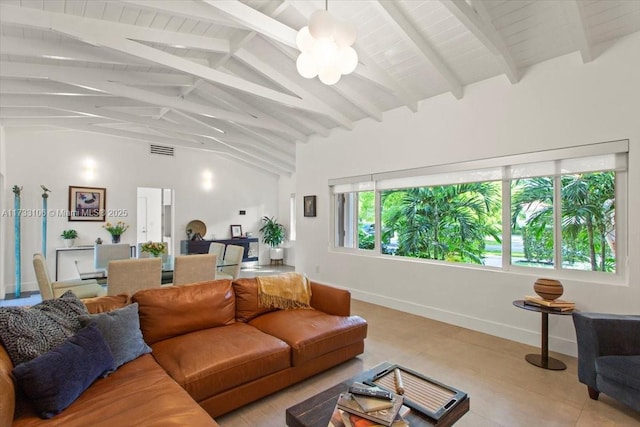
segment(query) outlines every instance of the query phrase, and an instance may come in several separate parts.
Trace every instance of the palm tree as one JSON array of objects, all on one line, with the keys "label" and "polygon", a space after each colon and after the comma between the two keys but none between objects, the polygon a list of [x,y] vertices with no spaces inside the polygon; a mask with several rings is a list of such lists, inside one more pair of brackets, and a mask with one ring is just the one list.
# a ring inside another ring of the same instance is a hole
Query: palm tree
[{"label": "palm tree", "polygon": [[[614,233],[615,213],[615,172],[597,172],[583,174],[565,175],[561,176],[562,236],[563,259],[569,263],[586,262],[590,264],[592,270],[611,271],[615,269],[615,237]],[[514,182],[512,186],[512,227],[515,232],[520,228],[518,220],[524,213],[528,215],[524,221],[523,233],[542,242],[544,233],[553,228],[553,177],[539,177]]]},{"label": "palm tree", "polygon": [[[498,183],[488,182],[441,186],[414,188],[405,190],[398,209],[393,210],[385,223],[389,229],[384,231],[388,233],[390,229],[398,232],[399,236],[397,255],[401,255],[432,259],[482,263],[482,256],[484,252],[484,238],[489,235],[500,241],[500,230],[490,219],[499,213],[500,205],[500,187]],[[393,192],[387,192],[383,197],[390,197]]]}]

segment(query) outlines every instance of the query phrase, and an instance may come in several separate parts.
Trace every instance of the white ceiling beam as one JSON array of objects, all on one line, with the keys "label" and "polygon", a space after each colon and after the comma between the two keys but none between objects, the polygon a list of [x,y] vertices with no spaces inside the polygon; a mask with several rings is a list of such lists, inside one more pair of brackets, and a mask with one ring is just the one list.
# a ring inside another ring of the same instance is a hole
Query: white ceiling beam
[{"label": "white ceiling beam", "polygon": [[[0,106],[13,107],[38,107],[54,105],[59,101],[69,97],[57,95],[43,94],[14,94],[8,93],[0,97]],[[126,108],[155,108],[132,99],[107,96],[83,96],[81,97],[72,97],[80,100],[87,105],[93,107]]]},{"label": "white ceiling beam", "polygon": [[238,1],[201,0],[205,3],[220,11],[231,19],[251,30],[290,46],[295,46],[296,31],[284,24]]},{"label": "white ceiling beam", "polygon": [[[97,96],[96,92],[90,90],[51,81],[37,80],[3,79],[0,83],[0,94],[26,94],[48,95],[71,96]],[[103,97],[108,95],[98,95]]]},{"label": "white ceiling beam", "polygon": [[223,85],[291,107],[321,113],[312,102],[285,94],[216,70],[189,60],[131,40],[119,32],[119,26],[110,27],[115,23],[96,20],[90,20],[86,18],[31,9],[2,5],[0,10],[4,14],[6,8],[8,17],[2,16],[2,21],[29,26],[45,30],[53,30],[92,44],[98,44],[140,58],[205,79],[214,83]]},{"label": "white ceiling beam", "polygon": [[297,129],[283,122],[266,112],[249,103],[243,101],[233,94],[219,87],[211,85],[207,85],[202,88],[202,92],[199,92],[199,95],[207,98],[211,96],[215,97],[217,101],[221,101],[233,108],[243,111],[255,117],[260,117],[271,120],[274,124],[278,123],[281,127],[280,129],[270,129],[278,134],[282,134],[290,140],[292,135],[294,140],[307,141],[307,135],[306,135]]},{"label": "white ceiling beam", "polygon": [[377,4],[381,6],[380,9],[385,12],[389,18],[390,23],[406,41],[410,43],[436,70],[445,82],[449,90],[457,99],[461,99],[463,95],[462,84],[443,60],[430,44],[400,9],[396,3],[382,0],[378,0]]},{"label": "white ceiling beam", "polygon": [[162,133],[171,137],[181,139],[187,139],[202,145],[207,145],[211,143],[219,143],[229,148],[228,153],[234,153],[254,158],[277,167],[283,171],[290,172],[293,170],[294,166],[293,162],[287,162],[284,156],[275,157],[272,152],[266,151],[264,147],[257,146],[250,141],[242,138],[222,136],[221,137],[213,136],[208,136],[192,134],[186,134],[183,132],[154,128]]},{"label": "white ceiling beam", "polygon": [[570,32],[580,51],[583,63],[591,62],[595,57],[591,40],[588,33],[585,18],[585,14],[582,3],[576,0],[568,0],[560,2],[569,23]]},{"label": "white ceiling beam", "polygon": [[325,115],[347,129],[353,129],[353,124],[350,119],[340,112],[327,104],[305,89],[294,81],[284,75],[266,62],[261,60],[256,55],[243,48],[235,52],[234,56],[260,73],[273,81],[310,102],[313,102],[318,110],[322,111]]},{"label": "white ceiling beam", "polygon": [[244,155],[236,150],[234,150],[225,145],[213,140],[196,142],[196,143],[187,140],[160,136],[125,130],[109,128],[103,126],[85,125],[74,126],[68,125],[63,128],[93,133],[103,134],[137,141],[141,141],[161,144],[165,145],[183,147],[197,149],[202,149],[210,152],[214,152],[227,155],[259,167],[273,173],[277,174],[281,171],[288,173],[292,172],[261,161],[256,157]]},{"label": "white ceiling beam", "polygon": [[0,51],[5,55],[12,55],[22,57],[29,57],[88,62],[99,64],[120,65],[141,65],[148,66],[148,62],[117,52],[109,51],[93,46],[69,40],[62,43],[47,39],[32,39],[7,36],[2,36],[2,42]]},{"label": "white ceiling beam", "polygon": [[[270,141],[262,141],[263,144],[267,145],[270,149],[275,150],[282,155],[286,156],[293,161],[293,154],[295,149],[295,145],[283,144],[277,144]],[[226,138],[218,132],[218,127],[212,125],[201,119],[185,113],[179,112],[175,112],[176,114],[201,126],[207,127],[212,130],[214,135],[220,135],[224,139]],[[231,124],[219,126],[225,132],[224,136],[237,130],[235,126]],[[251,140],[246,139],[240,140],[243,143],[255,145],[256,139]],[[240,133],[246,134],[240,130]]]},{"label": "white ceiling beam", "polygon": [[350,85],[346,84],[344,85],[334,85],[334,89],[353,104],[357,108],[361,110],[378,122],[382,122],[382,111],[373,103],[360,93],[354,90]]},{"label": "white ceiling beam", "polygon": [[232,149],[227,154],[240,155],[245,160],[249,160],[263,164],[267,164],[271,167],[276,169],[280,172],[290,173],[294,171],[295,165],[285,162],[283,162],[281,158],[275,158],[271,156],[266,157],[262,154],[257,154],[252,150],[248,150],[245,148],[236,146],[232,146],[216,138],[210,138],[196,137],[198,141],[205,145],[212,143],[221,144]]},{"label": "white ceiling beam", "polygon": [[483,2],[479,1],[473,2],[473,9],[465,0],[441,0],[441,3],[489,50],[499,59],[501,68],[513,85],[520,80],[518,69],[513,59],[504,42],[491,22],[489,15]]},{"label": "white ceiling beam", "polygon": [[[195,82],[193,77],[181,74],[129,71],[104,70],[68,65],[52,65],[36,64],[21,62],[6,62],[2,61],[0,64],[0,73],[4,71],[13,64],[25,72],[20,75],[16,75],[12,78],[21,79],[26,79],[31,78],[47,80],[47,72],[54,70],[58,70],[68,74],[70,79],[76,76],[84,80],[109,81],[116,82],[127,85],[146,86],[159,86],[163,87],[172,86],[191,86]],[[6,73],[5,73],[5,77],[13,77]]]},{"label": "white ceiling beam", "polygon": [[184,110],[224,120],[228,120],[252,126],[280,131],[284,131],[275,123],[271,123],[270,119],[256,118],[249,115],[235,113],[212,107],[208,105],[185,100],[180,98],[162,95],[146,90],[107,81],[100,81],[86,78],[81,75],[77,75],[68,72],[67,67],[49,66],[32,67],[32,64],[5,63],[0,62],[0,77],[10,77],[14,78],[27,75],[37,78],[51,79],[60,82],[94,89],[115,95],[138,100],[150,104]]},{"label": "white ceiling beam", "polygon": [[113,121],[107,119],[92,117],[82,116],[72,117],[65,116],[51,117],[4,117],[0,112],[0,119],[3,126],[10,127],[32,127],[49,126],[86,125],[107,123],[111,123]]},{"label": "white ceiling beam", "polygon": [[139,9],[149,10],[188,19],[192,19],[196,15],[200,21],[218,26],[222,26],[239,29],[243,29],[245,27],[219,14],[211,8],[199,1],[175,0],[152,1],[146,0],[121,0],[122,3],[141,8]]},{"label": "white ceiling beam", "polygon": [[218,132],[212,132],[211,128],[202,126],[198,127],[184,123],[176,124],[163,120],[157,120],[101,108],[93,107],[82,102],[82,100],[67,99],[59,100],[53,108],[60,109],[67,111],[76,112],[104,118],[113,121],[125,123],[133,123],[151,128],[185,134],[207,137],[213,135],[221,138],[230,143],[239,142],[246,142],[245,139]]},{"label": "white ceiling beam", "polygon": [[86,43],[101,46],[98,36],[96,41],[93,36],[98,34],[116,36],[128,39],[161,44],[168,46],[224,53],[229,51],[229,44],[227,40],[189,34],[120,23],[116,22],[78,16],[69,14],[49,12],[32,8],[14,6],[6,4],[0,4],[0,22],[54,31],[74,37]]}]

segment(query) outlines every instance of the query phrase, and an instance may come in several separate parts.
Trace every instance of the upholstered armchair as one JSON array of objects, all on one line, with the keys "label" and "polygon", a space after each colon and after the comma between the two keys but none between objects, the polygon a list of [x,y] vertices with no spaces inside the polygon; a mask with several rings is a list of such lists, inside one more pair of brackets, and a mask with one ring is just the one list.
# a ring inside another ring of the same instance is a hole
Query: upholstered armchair
[{"label": "upholstered armchair", "polygon": [[41,253],[35,253],[33,257],[33,264],[42,299],[45,300],[56,298],[64,294],[67,290],[71,290],[78,298],[87,298],[105,295],[107,291],[94,279],[86,280],[78,279],[52,282],[50,278],[44,257]]},{"label": "upholstered armchair", "polygon": [[573,318],[577,336],[578,354],[578,377],[580,382],[587,385],[590,398],[597,400],[600,392],[602,392],[640,412],[640,315],[625,315],[594,313],[585,313],[575,312]]}]

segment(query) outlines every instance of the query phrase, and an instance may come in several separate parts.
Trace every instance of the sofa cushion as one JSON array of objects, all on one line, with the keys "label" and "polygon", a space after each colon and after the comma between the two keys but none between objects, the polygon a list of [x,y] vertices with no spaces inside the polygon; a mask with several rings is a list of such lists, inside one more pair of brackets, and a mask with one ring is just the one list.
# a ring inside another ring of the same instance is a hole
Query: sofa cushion
[{"label": "sofa cushion", "polygon": [[78,317],[83,314],[88,314],[87,310],[81,300],[70,291],[68,291],[58,298],[44,301],[31,307],[8,307],[0,308],[0,338],[12,360],[14,366],[32,359],[47,352],[68,339],[82,328]]},{"label": "sofa cushion", "polygon": [[127,294],[120,294],[118,295],[102,296],[98,297],[81,299],[90,314],[94,314],[108,312],[125,306],[131,302]]},{"label": "sofa cushion", "polygon": [[37,411],[41,417],[46,419],[51,418],[66,408],[75,400],[99,377],[113,368],[114,362],[110,349],[102,334],[96,325],[92,324],[82,329],[63,343],[50,351],[29,361],[15,367],[13,373],[19,386],[32,401]]},{"label": "sofa cushion", "polygon": [[111,350],[115,362],[113,368],[116,369],[125,363],[130,361],[144,354],[151,352],[151,348],[144,342],[140,328],[138,314],[138,304],[134,303],[129,305],[109,312],[89,315],[80,316],[80,320],[83,326],[95,323],[98,328],[103,335]]},{"label": "sofa cushion", "polygon": [[322,355],[363,340],[366,336],[367,330],[367,322],[359,316],[335,316],[313,309],[298,309],[267,313],[252,320],[249,324],[268,334],[279,338],[287,343],[292,349],[292,365],[297,366]]},{"label": "sofa cushion", "polygon": [[258,284],[256,278],[242,278],[234,281],[233,285],[236,297],[236,320],[240,322],[247,322],[259,315],[274,311],[277,309],[275,308],[261,307],[259,303],[258,290]]},{"label": "sofa cushion", "polygon": [[154,357],[176,382],[182,386],[197,402],[223,391],[290,367],[290,347],[279,339],[261,332],[255,328],[243,323],[236,323],[229,326],[206,329],[158,342],[152,345]]},{"label": "sofa cushion", "polygon": [[620,355],[612,355],[608,356],[602,356],[595,359],[596,373],[611,381],[639,391],[640,394],[640,355],[618,356]]},{"label": "sofa cushion", "polygon": [[[218,426],[211,418],[157,363],[151,355],[146,354],[124,365],[114,373],[105,378],[99,378],[74,402],[64,411],[53,419],[51,425],[69,427],[98,427],[135,426],[191,427]],[[16,411],[16,417],[11,427],[25,427],[43,423],[37,417],[32,406],[22,400]]]},{"label": "sofa cushion", "polygon": [[231,324],[235,322],[235,297],[230,280],[216,280],[194,284],[157,288],[140,291],[133,295],[132,301],[139,303],[139,315],[141,329],[145,340],[149,345],[162,340],[191,332],[209,328]]}]

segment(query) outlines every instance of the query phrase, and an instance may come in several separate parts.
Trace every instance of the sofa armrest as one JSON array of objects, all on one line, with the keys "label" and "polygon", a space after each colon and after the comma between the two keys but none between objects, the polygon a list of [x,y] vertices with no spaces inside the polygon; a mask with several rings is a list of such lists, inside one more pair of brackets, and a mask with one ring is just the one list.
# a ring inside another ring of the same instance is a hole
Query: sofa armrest
[{"label": "sofa armrest", "polygon": [[318,283],[311,281],[311,290],[312,294],[311,299],[311,306],[316,309],[332,315],[343,316],[350,316],[350,309],[351,295],[349,291]]},{"label": "sofa armrest", "polygon": [[640,316],[630,315],[595,313],[585,313],[577,312],[572,314],[576,332],[578,351],[578,377],[581,382],[597,390],[596,383],[595,360],[599,356],[612,355],[640,355]]},{"label": "sofa armrest", "polygon": [[16,400],[16,392],[12,374],[13,365],[9,356],[4,347],[0,345],[0,426],[9,426],[12,424],[15,410]]}]

